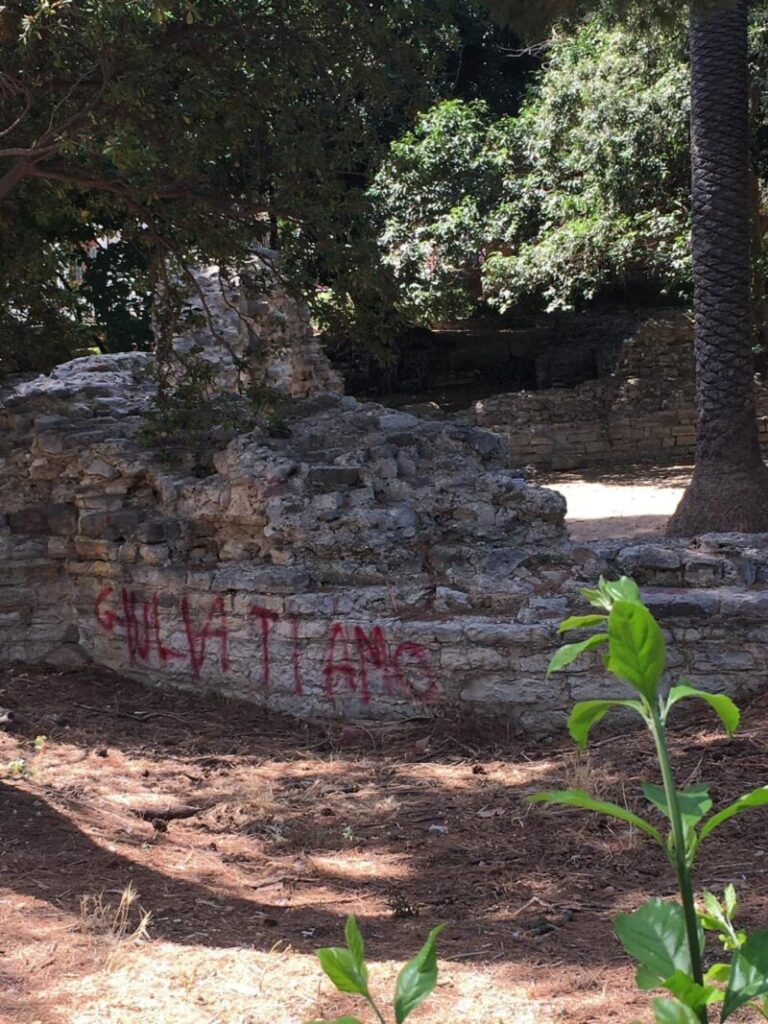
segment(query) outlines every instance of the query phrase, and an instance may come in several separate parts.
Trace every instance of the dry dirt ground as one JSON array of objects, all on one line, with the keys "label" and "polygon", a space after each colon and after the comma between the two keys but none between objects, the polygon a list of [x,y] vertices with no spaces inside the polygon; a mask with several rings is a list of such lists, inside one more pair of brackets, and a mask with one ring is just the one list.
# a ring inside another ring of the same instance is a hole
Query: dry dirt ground
[{"label": "dry dirt ground", "polygon": [[535,478],[535,482],[555,489],[565,496],[568,505],[567,522],[573,539],[585,541],[614,537],[636,537],[642,535],[663,533],[667,520],[674,511],[691,476],[691,466],[670,466],[666,467],[632,467],[622,471],[605,471],[539,474]]},{"label": "dry dirt ground", "polygon": [[[434,998],[413,1013],[414,1024],[581,1024],[648,1020],[647,1003],[635,993],[632,969],[611,931],[612,914],[635,907],[650,895],[672,895],[673,879],[660,850],[628,827],[569,810],[556,812],[526,804],[524,796],[543,787],[577,785],[636,808],[640,779],[656,777],[643,733],[599,734],[591,757],[576,757],[564,736],[541,743],[475,728],[416,721],[385,732],[324,723],[298,724],[241,704],[203,697],[164,694],[96,670],[69,673],[19,668],[2,670],[0,704],[16,710],[18,731],[0,733],[0,1022],[10,1024],[286,1024],[353,1011],[357,1004],[324,981],[312,951],[340,940],[346,915],[355,912],[365,933],[375,991],[390,992],[397,970],[437,922],[448,922],[440,943],[440,982]],[[766,780],[768,697],[760,697],[744,708],[744,730],[731,742],[720,736],[709,717],[676,719],[674,759],[683,782],[710,781],[716,804]],[[767,813],[733,820],[712,839],[698,882],[715,890],[734,880],[743,896],[742,923],[754,926],[768,917]],[[110,913],[130,886],[139,896],[130,913],[129,932],[138,928],[142,906],[151,916],[145,936],[116,936]]]}]

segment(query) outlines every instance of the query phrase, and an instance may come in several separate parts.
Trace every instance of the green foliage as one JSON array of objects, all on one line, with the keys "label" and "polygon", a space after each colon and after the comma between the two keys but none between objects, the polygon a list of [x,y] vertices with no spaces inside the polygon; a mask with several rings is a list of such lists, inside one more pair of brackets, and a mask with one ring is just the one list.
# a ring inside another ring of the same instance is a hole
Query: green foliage
[{"label": "green foliage", "polygon": [[438,970],[436,952],[436,940],[444,926],[440,925],[431,931],[424,945],[418,954],[401,969],[397,980],[394,1007],[396,1024],[402,1024],[412,1011],[429,996],[437,983]]},{"label": "green foliage", "polygon": [[419,118],[413,130],[392,144],[389,159],[379,173],[371,191],[387,220],[380,239],[387,265],[391,268],[399,284],[399,301],[406,316],[416,322],[431,322],[469,316],[477,304],[472,285],[479,280],[480,255],[486,240],[489,220],[504,194],[506,154],[503,137],[511,131],[513,123],[510,118],[494,119],[487,104],[481,100],[467,103],[452,99],[435,107]]},{"label": "green foliage", "polygon": [[[685,920],[682,907],[678,904],[653,898],[631,914],[618,914],[614,921],[617,934],[627,952],[638,961],[642,969],[642,988],[662,988],[662,979],[667,979],[678,971],[688,974],[692,972],[691,954],[687,942]],[[703,942],[703,928],[698,934]],[[655,984],[648,984],[649,977],[654,980]]]},{"label": "green foliage", "polygon": [[[657,841],[665,851],[677,875],[681,903],[652,899],[630,914],[618,914],[615,920],[617,934],[627,952],[638,961],[637,984],[642,990],[665,989],[673,998],[655,997],[651,1003],[657,1024],[706,1024],[708,1005],[722,1001],[721,1023],[742,1006],[749,1005],[765,1016],[768,1004],[768,929],[748,935],[732,923],[737,907],[736,889],[728,885],[721,902],[712,893],[704,893],[702,909],[694,902],[692,869],[702,841],[732,816],[750,808],[768,805],[768,787],[756,788],[713,814],[708,786],[700,783],[681,790],[675,783],[668,750],[666,725],[670,709],[683,699],[702,699],[714,710],[730,735],[738,727],[740,715],[735,703],[724,695],[706,693],[685,682],[664,693],[661,685],[666,663],[664,640],[659,627],[633,581],[625,578],[610,583],[601,578],[597,588],[581,591],[590,603],[608,614],[571,617],[561,624],[561,632],[598,626],[606,630],[591,637],[609,645],[604,664],[613,675],[636,690],[639,700],[599,700],[576,703],[569,720],[571,735],[583,747],[591,729],[615,706],[627,708],[639,714],[653,738],[663,785],[644,782],[641,789],[648,803],[667,820],[669,830],[666,836],[651,823],[623,807],[595,799],[582,790],[556,791],[535,794],[530,800],[591,810],[631,823]],[[717,962],[704,972],[704,930],[716,932],[724,949],[732,953],[731,963]],[[583,642],[562,647],[551,660],[550,671],[561,671],[574,661],[574,648],[589,649]]]},{"label": "green foliage", "polygon": [[631,685],[649,702],[653,701],[666,663],[665,643],[658,624],[645,606],[631,601],[617,600],[612,607],[608,620],[609,651],[606,666],[608,670]]},{"label": "green foliage", "polygon": [[[285,264],[299,284],[338,283],[344,309],[351,266],[357,267],[356,290],[364,294],[378,273],[371,204],[363,188],[378,164],[382,145],[407,125],[416,109],[435,100],[439,65],[461,42],[451,5],[392,4],[385,0],[366,5],[300,0],[274,6],[239,0],[85,0],[75,3],[46,0],[12,0],[0,9],[0,200],[0,248],[5,270],[0,288],[0,349],[8,369],[23,368],[23,348],[38,347],[49,337],[66,338],[59,348],[69,352],[88,342],[111,348],[146,344],[145,296],[163,263],[196,262],[238,263],[255,243],[279,237],[287,251]],[[83,248],[106,240],[124,244],[90,266]],[[70,267],[87,264],[77,287],[71,285]]]},{"label": "green foliage", "polygon": [[[368,970],[364,957],[364,943],[354,915],[349,915],[345,928],[346,947],[331,947],[318,949],[316,954],[325,973],[340,992],[356,994],[364,998],[374,1012],[380,1024],[385,1024],[385,1020],[368,987]],[[398,976],[393,1004],[395,1024],[402,1024],[406,1019],[432,992],[437,982],[436,940],[444,926],[440,925],[431,931],[423,947],[414,958],[404,965]],[[344,1016],[333,1021],[316,1022],[310,1024],[359,1024],[356,1018]]]},{"label": "green foliage", "polygon": [[540,802],[568,806],[595,811],[622,821],[629,823],[649,835],[663,846],[664,840],[660,832],[649,822],[625,808],[615,804],[593,798],[584,790],[566,790],[564,791],[545,791],[528,797],[530,802]]},{"label": "green foliage", "polygon": [[153,404],[146,410],[140,436],[141,441],[156,452],[160,459],[168,463],[183,463],[192,472],[206,475],[212,471],[212,455],[237,434],[261,426],[272,436],[287,436],[288,429],[282,417],[280,397],[267,388],[252,389],[244,395],[221,391],[216,384],[217,368],[201,357],[199,352],[192,350],[184,358],[180,368],[161,363],[155,374],[158,386]]},{"label": "green foliage", "polygon": [[578,306],[608,289],[644,288],[647,293],[687,294],[690,279],[689,222],[688,76],[682,34],[655,29],[644,34],[590,19],[571,35],[559,31],[551,41],[544,68],[517,116],[493,117],[484,103],[444,103],[421,117],[413,131],[392,145],[390,158],[379,174],[373,192],[387,215],[381,243],[401,289],[401,301],[408,314],[425,322],[471,315],[481,298],[504,311],[526,300],[549,310]]},{"label": "green foliage", "polygon": [[667,713],[672,706],[680,700],[690,697],[698,698],[706,702],[717,714],[729,735],[733,734],[739,725],[740,717],[740,712],[733,700],[726,695],[699,690],[684,682],[670,689],[666,703],[666,709]]},{"label": "green foliage", "polygon": [[682,38],[656,31],[641,35],[620,27],[609,28],[590,20],[573,35],[558,35],[550,51],[547,66],[520,117],[520,135],[527,193],[535,199],[535,219],[529,234],[508,237],[515,251],[490,253],[485,274],[487,291],[503,309],[528,296],[536,297],[551,309],[568,307],[592,298],[606,288],[637,286],[676,293],[687,288],[690,272],[688,249],[689,222],[688,79]]}]

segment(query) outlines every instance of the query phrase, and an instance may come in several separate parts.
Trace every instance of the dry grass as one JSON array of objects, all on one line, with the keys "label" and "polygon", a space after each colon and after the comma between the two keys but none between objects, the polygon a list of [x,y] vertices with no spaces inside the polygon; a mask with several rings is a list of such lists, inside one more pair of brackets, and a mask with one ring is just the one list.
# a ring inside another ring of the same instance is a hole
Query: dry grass
[{"label": "dry grass", "polygon": [[80,897],[80,918],[79,925],[82,931],[99,937],[110,947],[107,965],[108,970],[114,968],[124,955],[127,949],[137,946],[149,939],[149,928],[152,918],[151,912],[145,910],[138,902],[138,893],[131,883],[116,896],[120,896],[116,903],[109,899],[107,893],[85,894]]}]

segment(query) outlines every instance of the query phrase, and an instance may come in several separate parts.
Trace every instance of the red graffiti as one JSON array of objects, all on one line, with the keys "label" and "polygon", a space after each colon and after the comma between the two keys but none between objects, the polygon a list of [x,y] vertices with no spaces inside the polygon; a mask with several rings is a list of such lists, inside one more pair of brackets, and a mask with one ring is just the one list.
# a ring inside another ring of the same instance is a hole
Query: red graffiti
[{"label": "red graffiti", "polygon": [[[154,648],[161,666],[173,660],[189,660],[194,674],[199,675],[206,658],[206,642],[210,639],[218,639],[220,644],[220,664],[223,671],[229,667],[228,648],[228,630],[223,598],[215,596],[201,628],[197,629],[192,622],[188,599],[184,597],[181,603],[181,615],[185,630],[188,650],[184,652],[172,648],[163,639],[159,596],[155,593],[149,600],[126,587],[120,588],[119,599],[122,615],[118,614],[109,603],[114,591],[112,587],[104,587],[95,601],[95,617],[100,626],[108,633],[114,633],[117,627],[124,627],[123,637],[131,664],[138,661],[149,662]],[[211,628],[216,618],[219,623],[217,628]]]},{"label": "red graffiti", "polygon": [[[402,687],[408,691],[413,699],[428,702],[436,696],[439,688],[431,669],[429,656],[427,650],[421,645],[414,642],[407,641],[398,645],[392,657],[392,665],[398,681]],[[421,686],[417,687],[412,677],[407,671],[404,663],[408,658],[414,663]]]},{"label": "red graffiti", "polygon": [[[380,673],[385,691],[393,696],[404,695],[413,700],[430,701],[436,694],[438,687],[430,668],[428,651],[421,645],[410,641],[402,643],[391,652],[382,626],[374,626],[368,634],[362,625],[355,625],[353,633],[357,655],[356,664],[350,658],[350,644],[347,629],[342,623],[337,622],[332,624],[325,656],[324,671],[326,694],[332,700],[336,692],[336,677],[342,677],[351,691],[359,691],[361,701],[368,702],[371,698],[371,684],[369,670],[373,669]],[[418,685],[407,670],[407,660],[417,669]]]},{"label": "red graffiti", "polygon": [[[325,687],[327,696],[332,700],[335,690],[335,681],[337,676],[343,677],[352,690],[356,690],[357,680],[356,668],[350,659],[349,645],[346,630],[342,623],[334,623],[331,628],[325,656],[324,669]],[[341,651],[336,651],[338,646]]]},{"label": "red graffiti", "polygon": [[268,691],[270,687],[270,657],[269,636],[270,630],[279,617],[278,613],[272,610],[259,606],[254,605],[251,609],[251,614],[254,618],[258,618],[261,624],[262,646],[262,683],[264,690]]},{"label": "red graffiti", "polygon": [[95,604],[95,616],[98,622],[106,632],[112,632],[117,624],[122,626],[123,622],[109,606],[105,607],[106,603],[113,592],[113,587],[107,586],[102,589],[97,597]]},{"label": "red graffiti", "polygon": [[392,692],[392,675],[389,667],[387,642],[383,629],[379,626],[374,626],[369,636],[361,625],[355,625],[354,634],[357,649],[358,665],[358,675],[360,683],[361,699],[366,702],[370,699],[370,692],[368,672],[369,661],[374,669],[382,670],[384,674],[385,686],[388,692]]},{"label": "red graffiti", "polygon": [[158,654],[161,664],[165,664],[169,661],[175,659],[183,660],[186,656],[183,652],[178,651],[166,646],[162,639],[161,634],[159,598],[156,593],[152,598],[153,621],[153,633]]},{"label": "red graffiti", "polygon": [[[220,596],[214,597],[209,611],[201,628],[196,629],[191,620],[188,598],[185,594],[181,602],[181,611],[188,642],[190,662],[194,675],[198,677],[205,662],[206,654],[206,644],[209,639],[218,639],[220,644],[220,666],[223,672],[229,668],[228,647],[228,630],[224,599]],[[211,628],[215,617],[219,618],[219,626],[215,629]]]},{"label": "red graffiti", "polygon": [[[172,661],[187,661],[194,677],[199,678],[209,657],[215,653],[220,671],[225,672],[230,668],[230,631],[224,597],[215,594],[193,612],[188,595],[183,596],[178,607],[176,626],[182,627],[186,643],[178,650],[165,641],[170,631],[163,627],[163,619],[174,612],[161,610],[160,596],[155,592],[149,597],[123,586],[118,593],[107,585],[97,595],[94,610],[96,621],[104,632],[121,636],[131,663],[157,661],[161,667]],[[431,668],[428,648],[411,641],[389,642],[384,628],[377,624],[370,626],[333,622],[330,626],[322,663],[322,677],[326,698],[335,700],[340,690],[356,694],[362,703],[368,703],[377,692],[415,702],[427,702],[437,697],[439,686]],[[278,611],[254,603],[249,610],[260,648],[260,675],[256,676],[265,694],[274,688],[273,671],[276,664],[284,664],[288,653],[282,640],[274,640],[281,617]],[[292,674],[292,692],[298,696],[305,694],[300,627],[298,619],[290,618],[286,623],[290,632],[290,661],[287,667]],[[279,651],[284,652],[282,662],[274,662]]]},{"label": "red graffiti", "polygon": [[142,601],[143,611],[143,634],[136,615],[137,595],[133,592],[123,587],[121,594],[127,645],[131,664],[138,660],[146,661],[149,656],[151,641],[150,607],[147,601]]}]

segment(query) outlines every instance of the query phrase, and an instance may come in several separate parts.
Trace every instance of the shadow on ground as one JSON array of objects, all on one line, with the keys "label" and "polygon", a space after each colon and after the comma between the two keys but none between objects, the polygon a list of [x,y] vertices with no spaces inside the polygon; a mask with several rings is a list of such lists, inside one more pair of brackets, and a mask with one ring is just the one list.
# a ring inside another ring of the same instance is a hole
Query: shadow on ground
[{"label": "shadow on ground", "polygon": [[[16,709],[22,729],[14,736],[0,736],[0,766],[26,750],[30,774],[0,783],[0,885],[7,891],[45,902],[65,913],[78,928],[81,895],[102,893],[115,900],[130,882],[152,915],[151,936],[183,945],[270,950],[279,942],[305,952],[340,941],[345,914],[355,911],[378,956],[401,957],[438,921],[448,922],[442,954],[465,963],[493,959],[567,965],[595,965],[622,954],[610,931],[609,917],[653,894],[672,894],[672,876],[660,850],[622,825],[568,811],[553,813],[531,807],[523,798],[536,789],[575,784],[638,809],[639,781],[656,776],[642,732],[606,738],[590,759],[574,755],[564,738],[541,744],[426,723],[382,735],[345,733],[339,725],[296,723],[238,703],[151,691],[106,673],[55,674],[21,668],[6,675],[2,702]],[[745,718],[752,731],[728,745],[716,736],[708,719],[684,720],[674,753],[685,782],[716,778],[715,798],[724,799],[761,781],[768,702],[760,697]],[[710,848],[706,884],[743,876],[755,915],[765,908],[768,886],[762,862],[752,855],[767,820],[760,815],[735,822]],[[49,736],[42,755],[33,756],[30,741],[41,732]]]}]

